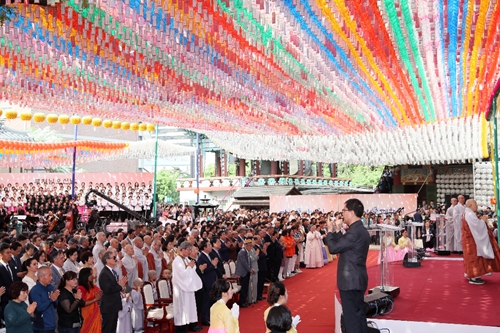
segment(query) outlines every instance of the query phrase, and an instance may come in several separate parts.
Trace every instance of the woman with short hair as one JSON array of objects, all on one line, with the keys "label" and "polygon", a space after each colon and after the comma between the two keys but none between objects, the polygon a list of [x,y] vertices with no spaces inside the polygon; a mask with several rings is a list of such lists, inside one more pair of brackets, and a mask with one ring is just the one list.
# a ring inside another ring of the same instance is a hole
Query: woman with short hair
[{"label": "woman with short hair", "polygon": [[10,297],[11,299],[4,309],[4,317],[7,333],[33,333],[32,325],[31,323],[33,315],[37,305],[36,301],[29,305],[25,304],[28,297],[28,286],[25,282],[17,281],[10,286],[9,291]]},{"label": "woman with short hair", "polygon": [[282,305],[283,306],[275,306],[270,309],[268,316],[266,320],[266,327],[269,327],[271,333],[284,333],[289,332],[292,327],[292,318],[290,310],[286,306]]}]

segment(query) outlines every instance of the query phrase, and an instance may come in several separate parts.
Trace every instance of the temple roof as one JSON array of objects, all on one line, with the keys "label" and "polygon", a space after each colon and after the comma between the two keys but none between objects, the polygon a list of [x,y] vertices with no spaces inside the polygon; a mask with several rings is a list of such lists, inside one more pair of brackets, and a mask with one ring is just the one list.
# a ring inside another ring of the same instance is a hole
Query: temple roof
[{"label": "temple roof", "polygon": [[1,119],[0,121],[0,140],[22,141],[34,141],[34,139],[28,135],[28,132],[22,131],[18,131],[8,127],[5,124]]}]

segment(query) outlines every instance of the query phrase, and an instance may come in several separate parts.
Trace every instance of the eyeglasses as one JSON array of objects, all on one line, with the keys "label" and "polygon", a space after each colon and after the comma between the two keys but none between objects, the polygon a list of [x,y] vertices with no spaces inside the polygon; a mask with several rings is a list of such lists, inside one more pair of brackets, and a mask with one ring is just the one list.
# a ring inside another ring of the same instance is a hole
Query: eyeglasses
[{"label": "eyeglasses", "polygon": [[342,213],[343,212],[351,211],[349,209],[342,209]]}]

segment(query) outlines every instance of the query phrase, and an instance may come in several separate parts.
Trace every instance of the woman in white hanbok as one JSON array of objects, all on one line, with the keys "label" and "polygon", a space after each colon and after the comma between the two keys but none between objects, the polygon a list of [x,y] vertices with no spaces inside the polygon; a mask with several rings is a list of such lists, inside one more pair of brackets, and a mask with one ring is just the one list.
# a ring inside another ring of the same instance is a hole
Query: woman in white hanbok
[{"label": "woman in white hanbok", "polygon": [[324,260],[322,250],[323,245],[322,238],[321,234],[317,231],[315,225],[311,225],[308,233],[306,238],[305,259],[305,263],[307,268],[318,268],[324,266]]}]

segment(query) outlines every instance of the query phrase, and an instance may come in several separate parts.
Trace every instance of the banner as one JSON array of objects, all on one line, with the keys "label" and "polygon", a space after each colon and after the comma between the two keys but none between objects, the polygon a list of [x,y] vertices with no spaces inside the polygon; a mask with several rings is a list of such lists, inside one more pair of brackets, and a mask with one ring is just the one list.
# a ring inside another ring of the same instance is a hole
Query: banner
[{"label": "banner", "polygon": [[[72,173],[0,173],[0,182],[5,185],[9,183],[14,186],[17,182],[18,186],[30,183],[44,185],[57,184],[61,183],[70,185],[72,181]],[[129,181],[133,186],[136,181],[140,183],[144,182],[149,186],[149,182],[153,182],[154,177],[154,173],[142,173],[138,172],[136,173],[76,173],[76,183],[85,182],[87,186],[91,181],[94,185],[97,183],[101,183],[105,184],[110,183],[114,186],[116,181],[119,184],[123,183],[127,184]]]}]

